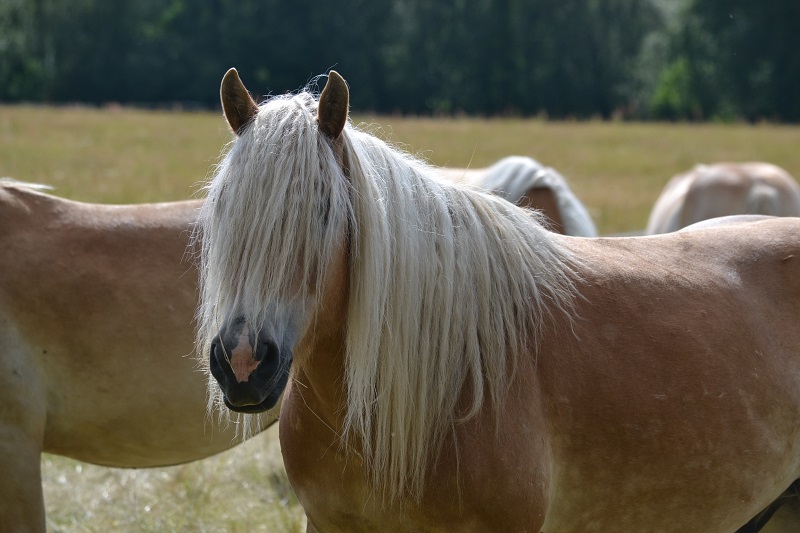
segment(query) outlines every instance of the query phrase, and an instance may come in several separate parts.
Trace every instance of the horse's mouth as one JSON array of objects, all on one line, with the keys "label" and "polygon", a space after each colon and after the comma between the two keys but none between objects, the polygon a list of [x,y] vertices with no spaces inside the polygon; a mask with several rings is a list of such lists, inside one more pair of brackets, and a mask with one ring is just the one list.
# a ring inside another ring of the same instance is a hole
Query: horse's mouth
[{"label": "horse's mouth", "polygon": [[273,387],[266,387],[264,383],[253,380],[240,384],[228,381],[221,387],[224,403],[228,409],[241,413],[260,413],[272,409],[278,402],[287,383],[289,374],[288,369],[273,378]]},{"label": "horse's mouth", "polygon": [[262,401],[261,403],[252,405],[235,405],[229,402],[229,400],[223,395],[224,404],[229,410],[240,413],[249,414],[258,414],[270,410],[276,405],[277,401],[269,397]]}]

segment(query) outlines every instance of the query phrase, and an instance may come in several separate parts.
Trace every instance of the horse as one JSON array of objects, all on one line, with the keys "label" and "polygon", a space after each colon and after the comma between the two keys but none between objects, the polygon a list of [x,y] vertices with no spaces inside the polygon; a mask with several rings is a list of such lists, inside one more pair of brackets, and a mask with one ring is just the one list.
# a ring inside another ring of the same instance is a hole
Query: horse
[{"label": "horse", "polygon": [[[760,531],[764,533],[792,533],[800,531],[800,482],[795,482],[777,499],[756,516],[745,526],[739,529],[738,533],[755,533]],[[693,231],[727,225],[747,223],[769,220],[772,216],[764,215],[741,214],[713,218],[700,221],[680,229],[677,231],[682,232]]]},{"label": "horse", "polygon": [[553,168],[544,166],[533,158],[525,156],[508,156],[486,168],[476,169],[442,168],[442,174],[456,181],[470,184],[487,190],[517,205],[541,210],[546,217],[547,225],[554,231],[568,235],[590,237],[597,237],[597,231],[589,212],[568,186],[565,178]]},{"label": "horse", "polygon": [[[0,472],[0,531],[45,532],[45,511],[41,486],[40,454],[46,452],[100,465],[120,467],[150,467],[174,465],[207,457],[235,446],[237,426],[208,420],[205,377],[195,365],[193,315],[197,305],[197,272],[187,254],[190,230],[202,201],[130,205],[98,205],[64,200],[44,193],[40,187],[0,179],[0,368]],[[261,426],[272,424],[278,411],[260,416]]]},{"label": "horse", "polygon": [[334,70],[318,98],[309,89],[256,104],[233,68],[223,78],[220,90],[223,112],[235,139],[208,182],[194,237],[201,242],[197,345],[218,401],[234,411],[253,414],[272,408],[283,391],[279,437],[288,478],[308,518],[308,531],[682,531],[731,532],[775,502],[800,475],[800,220],[783,218],[649,237],[585,239],[546,231],[541,216],[486,193],[447,181],[434,169],[349,123],[349,87]]},{"label": "horse", "polygon": [[800,186],[787,171],[773,164],[760,162],[741,163],[718,163],[710,165],[697,165],[690,171],[674,176],[667,184],[653,207],[647,225],[646,234],[667,233],[706,219],[729,215],[746,214],[780,216],[800,216]]}]

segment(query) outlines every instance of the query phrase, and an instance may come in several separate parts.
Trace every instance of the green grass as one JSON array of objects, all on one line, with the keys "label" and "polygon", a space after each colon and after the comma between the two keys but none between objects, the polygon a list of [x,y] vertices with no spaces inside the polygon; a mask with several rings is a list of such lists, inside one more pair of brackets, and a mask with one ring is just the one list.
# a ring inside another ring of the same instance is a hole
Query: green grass
[{"label": "green grass", "polygon": [[[552,122],[510,119],[409,119],[393,117],[355,117],[354,122],[381,126],[379,134],[438,165],[483,167],[510,153],[530,155],[562,172],[592,213],[602,234],[643,229],[650,209],[669,177],[700,162],[759,160],[774,162],[800,177],[800,127],[771,126]],[[148,112],[123,109],[0,107],[0,175],[53,185],[57,195],[91,202],[126,203],[186,199],[196,193],[231,136],[219,113]],[[303,529],[304,517],[289,487],[281,461],[275,428],[230,452],[192,464],[162,469],[126,470],[97,467],[54,456],[45,456],[42,462],[50,532],[298,531]]]},{"label": "green grass", "polygon": [[517,154],[528,155],[558,170],[567,178],[572,189],[588,207],[602,235],[643,229],[655,200],[670,177],[701,162],[763,160],[782,166],[795,176],[800,178],[800,127],[707,124],[703,125],[588,122],[548,122],[535,120],[494,119],[490,120],[468,119],[440,120],[382,118],[375,119],[391,137],[406,144],[410,152],[419,153],[437,165],[483,167],[506,155]]},{"label": "green grass", "polygon": [[221,118],[207,113],[163,113],[114,109],[24,107],[0,107],[0,174],[21,180],[39,182],[54,186],[58,195],[86,201],[112,203],[133,203],[187,198],[198,189],[196,185],[206,177],[212,164],[216,162],[222,147],[230,138]]},{"label": "green grass", "polygon": [[[763,160],[777,164],[800,177],[800,127],[708,124],[704,125],[588,122],[553,122],[513,119],[426,119],[356,116],[353,122],[379,126],[378,134],[439,165],[482,167],[510,154],[529,155],[565,174],[578,197],[588,206],[602,234],[642,229],[653,204],[668,178],[700,162]],[[88,201],[121,203],[181,199],[194,195],[231,137],[219,113],[148,112],[123,109],[21,107],[0,107],[0,174],[23,180],[46,183],[55,186],[57,195]]]}]

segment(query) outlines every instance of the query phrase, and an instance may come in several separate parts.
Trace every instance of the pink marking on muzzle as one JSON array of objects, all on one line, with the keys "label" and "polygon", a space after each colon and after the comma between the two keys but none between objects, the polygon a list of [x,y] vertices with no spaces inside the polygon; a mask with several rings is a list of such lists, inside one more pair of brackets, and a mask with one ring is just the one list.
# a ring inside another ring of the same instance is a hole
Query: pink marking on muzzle
[{"label": "pink marking on muzzle", "polygon": [[234,375],[239,383],[246,382],[251,374],[256,368],[258,363],[253,354],[253,349],[249,342],[247,334],[241,334],[238,340],[237,346],[232,350],[230,358],[230,364],[233,371]]}]

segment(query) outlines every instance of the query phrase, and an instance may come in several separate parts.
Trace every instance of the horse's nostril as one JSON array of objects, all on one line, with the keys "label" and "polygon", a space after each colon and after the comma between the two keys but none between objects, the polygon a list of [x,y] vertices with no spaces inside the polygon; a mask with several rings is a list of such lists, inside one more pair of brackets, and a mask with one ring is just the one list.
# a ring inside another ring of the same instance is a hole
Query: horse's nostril
[{"label": "horse's nostril", "polygon": [[258,343],[257,347],[254,351],[254,357],[256,361],[260,362],[270,353],[276,353],[278,349],[277,344],[270,339],[266,338],[261,338]]},{"label": "horse's nostril", "polygon": [[211,359],[218,364],[221,364],[227,360],[224,347],[219,336],[215,336],[211,341],[210,352]]},{"label": "horse's nostril", "polygon": [[211,343],[209,357],[209,365],[211,373],[220,384],[226,379],[222,367],[222,361],[220,360],[221,344],[218,337],[215,337]]}]

